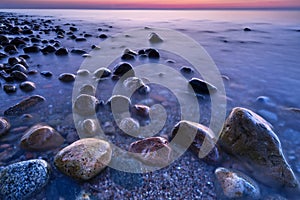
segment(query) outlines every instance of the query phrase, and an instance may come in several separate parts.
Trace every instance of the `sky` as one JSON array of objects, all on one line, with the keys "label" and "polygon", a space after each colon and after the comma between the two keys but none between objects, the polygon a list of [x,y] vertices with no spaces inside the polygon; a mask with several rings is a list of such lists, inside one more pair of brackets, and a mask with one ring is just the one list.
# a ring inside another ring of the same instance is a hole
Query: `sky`
[{"label": "sky", "polygon": [[205,8],[300,8],[300,0],[0,0],[0,8],[108,8],[112,9],[129,8],[152,8],[157,9],[161,8],[166,9],[171,8],[175,9],[186,8],[190,9]]}]

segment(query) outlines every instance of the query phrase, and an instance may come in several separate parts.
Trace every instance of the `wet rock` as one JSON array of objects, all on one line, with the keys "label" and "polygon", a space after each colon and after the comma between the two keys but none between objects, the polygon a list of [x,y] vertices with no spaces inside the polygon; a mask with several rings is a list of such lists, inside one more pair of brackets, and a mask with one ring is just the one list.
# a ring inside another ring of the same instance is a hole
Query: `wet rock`
[{"label": "wet rock", "polygon": [[19,87],[20,87],[20,89],[26,92],[28,92],[32,91],[36,89],[36,87],[34,83],[30,81],[24,81],[26,82],[22,82]]},{"label": "wet rock", "polygon": [[193,89],[195,93],[200,94],[211,94],[216,92],[217,90],[217,88],[209,83],[203,80],[196,78],[192,78],[189,82],[190,85]]},{"label": "wet rock", "polygon": [[97,69],[94,73],[94,77],[99,79],[101,78],[105,78],[110,76],[111,75],[111,71],[109,69],[105,68],[101,68]]},{"label": "wet rock", "polygon": [[123,60],[128,61],[136,59],[135,58],[135,56],[127,53],[126,53],[122,55],[121,58]]},{"label": "wet rock", "polygon": [[126,79],[123,83],[124,86],[127,90],[132,91],[132,92],[145,85],[143,81],[137,77],[130,77]]},{"label": "wet rock", "polygon": [[8,132],[11,126],[7,119],[6,119],[2,117],[0,117],[0,137]]},{"label": "wet rock", "polygon": [[63,82],[74,82],[75,80],[75,75],[70,73],[64,73],[60,74],[58,79]]},{"label": "wet rock", "polygon": [[30,57],[30,56],[26,54],[21,54],[23,55],[19,55],[19,57],[25,59],[29,59]]},{"label": "wet rock", "polygon": [[0,45],[7,45],[9,43],[9,39],[5,36],[4,35],[0,35]]},{"label": "wet rock", "polygon": [[[179,145],[184,147],[188,147],[190,143],[191,144],[189,148],[201,159],[210,164],[215,164],[219,163],[221,159],[220,156],[218,148],[214,141],[215,135],[209,128],[203,125],[197,123],[184,120],[179,122],[174,126],[174,127],[172,131],[172,136],[173,140],[175,138],[174,142]],[[196,136],[193,138],[194,134]],[[209,151],[207,152],[204,151]]]},{"label": "wet rock", "polygon": [[86,116],[95,114],[96,113],[96,109],[99,103],[98,99],[93,96],[84,94],[81,94],[81,95],[77,97],[73,106],[75,111],[79,114],[82,115]]},{"label": "wet rock", "polygon": [[45,98],[41,96],[37,95],[34,95],[30,97],[25,99],[18,103],[13,106],[10,107],[6,110],[4,112],[5,115],[9,115],[12,116],[22,114],[31,108],[32,108],[45,101]]},{"label": "wet rock", "polygon": [[124,76],[122,75],[126,74],[126,76],[134,76],[135,73],[134,72],[133,68],[130,64],[125,62],[122,62],[118,64],[114,67],[113,72],[113,74],[117,76]]},{"label": "wet rock", "polygon": [[0,77],[2,77],[6,82],[10,82],[14,81],[14,78],[4,70],[0,70]]},{"label": "wet rock", "polygon": [[249,28],[248,27],[244,28],[245,33],[246,32],[248,32],[253,31]]},{"label": "wet rock", "polygon": [[4,53],[1,53],[0,51],[0,59],[3,59],[8,57],[8,55]]},{"label": "wet rock", "polygon": [[77,75],[82,76],[88,76],[90,73],[90,71],[86,69],[81,69],[77,71]]},{"label": "wet rock", "polygon": [[108,99],[107,104],[111,106],[111,108],[115,114],[121,114],[121,113],[129,111],[129,106],[131,105],[131,101],[128,97],[121,95],[114,95]]},{"label": "wet rock", "polygon": [[17,57],[10,57],[8,60],[8,64],[11,66],[13,66],[21,62],[21,59]]},{"label": "wet rock", "polygon": [[53,76],[52,72],[48,71],[44,71],[40,72],[41,75],[45,77],[52,77]]},{"label": "wet rock", "polygon": [[13,71],[11,74],[11,76],[15,79],[13,80],[20,81],[26,81],[28,79],[27,75],[22,72],[18,71]]},{"label": "wet rock", "polygon": [[154,59],[159,59],[160,58],[160,54],[159,53],[156,49],[150,49],[152,48],[148,49],[145,51],[147,54],[149,58]]},{"label": "wet rock", "polygon": [[251,200],[260,199],[260,190],[258,186],[255,182],[255,181],[250,178],[242,173],[237,171],[232,171],[228,169],[220,167],[215,170],[215,174],[219,183],[221,186],[224,194],[227,198],[232,199],[240,199]]},{"label": "wet rock", "polygon": [[136,104],[137,105],[135,105],[131,108],[131,112],[135,115],[146,118],[149,118],[149,114],[150,108],[148,106]]},{"label": "wet rock", "polygon": [[33,37],[32,39],[31,37],[31,42],[34,43],[40,43],[42,41],[40,39]]},{"label": "wet rock", "polygon": [[219,142],[223,149],[240,160],[243,163],[248,166],[254,177],[258,180],[272,187],[278,187],[290,190],[299,190],[299,184],[291,168],[287,162],[282,151],[281,144],[277,136],[273,131],[271,125],[258,115],[248,109],[237,107],[232,110],[223,127],[220,137]]},{"label": "wet rock", "polygon": [[122,119],[119,125],[120,128],[125,134],[134,136],[138,137],[140,127],[139,122],[132,118],[129,117],[127,118]]},{"label": "wet rock", "polygon": [[29,46],[31,47],[27,47],[23,48],[24,53],[38,53],[40,50],[38,46]]},{"label": "wet rock", "polygon": [[19,71],[25,74],[28,72],[27,68],[25,67],[21,64],[16,64],[12,67],[12,71]]},{"label": "wet rock", "polygon": [[138,89],[138,93],[144,95],[149,94],[151,89],[150,88],[148,85],[143,85]]},{"label": "wet rock", "polygon": [[54,46],[50,45],[47,46],[40,51],[45,54],[50,53],[52,53],[56,52],[56,48]]},{"label": "wet rock", "polygon": [[111,159],[112,151],[109,143],[103,140],[98,139],[94,138],[86,138],[77,141],[66,147],[59,152],[54,158],[54,162],[58,169],[67,175],[73,178],[81,180],[88,180],[92,178],[102,171],[109,163]]},{"label": "wet rock", "polygon": [[80,55],[84,54],[88,53],[87,52],[81,49],[73,49],[72,48],[71,53]]},{"label": "wet rock", "polygon": [[3,168],[0,172],[0,198],[5,200],[6,199],[28,199],[32,197],[38,193],[48,182],[50,177],[50,165],[46,161],[39,159],[24,161],[12,164]]},{"label": "wet rock", "polygon": [[82,86],[82,88],[80,90],[80,94],[84,94],[88,95],[95,96],[95,94],[96,90],[94,86],[86,84],[87,85]]},{"label": "wet rock", "polygon": [[256,102],[264,105],[272,107],[276,105],[275,104],[269,97],[265,96],[260,96],[256,98]]},{"label": "wet rock", "polygon": [[85,38],[92,37],[92,35],[87,33],[85,34],[84,35]]},{"label": "wet rock", "polygon": [[159,137],[152,137],[148,138],[131,143],[129,148],[129,152],[135,153],[137,153],[132,155],[136,157],[144,163],[148,165],[155,166],[167,166],[172,160],[172,150],[170,146],[169,147],[169,143],[165,138]]},{"label": "wet rock", "polygon": [[68,28],[71,29],[69,30],[73,32],[78,31],[78,28],[74,27],[73,27]]},{"label": "wet rock", "polygon": [[194,73],[194,71],[191,67],[185,66],[184,66],[180,68],[180,71],[185,74],[190,74]]},{"label": "wet rock", "polygon": [[3,85],[3,89],[6,93],[10,94],[11,93],[15,93],[17,91],[17,87],[15,85],[9,84],[5,84]]},{"label": "wet rock", "polygon": [[84,134],[91,135],[95,135],[95,134],[97,130],[97,122],[95,120],[91,119],[88,119],[84,120],[81,124],[81,128]]},{"label": "wet rock", "polygon": [[75,41],[78,42],[83,42],[87,41],[87,39],[83,37],[79,37],[81,38],[76,38]]},{"label": "wet rock", "polygon": [[51,127],[46,125],[38,124],[39,125],[35,125],[25,132],[26,133],[22,136],[20,145],[23,149],[31,151],[45,151],[53,149],[58,147],[63,144],[64,140],[64,138],[55,130]]},{"label": "wet rock", "polygon": [[104,39],[108,38],[109,37],[105,34],[101,34],[100,33],[99,38]]},{"label": "wet rock", "polygon": [[14,38],[10,43],[11,45],[15,45],[17,47],[24,45],[26,45],[26,42],[23,40],[19,38]]},{"label": "wet rock", "polygon": [[68,55],[68,50],[65,48],[59,48],[55,53],[56,55],[61,56]]},{"label": "wet rock", "polygon": [[7,45],[4,49],[4,51],[10,54],[14,54],[18,53],[18,50],[15,45]]},{"label": "wet rock", "polygon": [[163,42],[163,41],[162,37],[161,39],[159,35],[155,33],[151,33],[149,37],[150,44],[151,43],[159,43]]}]

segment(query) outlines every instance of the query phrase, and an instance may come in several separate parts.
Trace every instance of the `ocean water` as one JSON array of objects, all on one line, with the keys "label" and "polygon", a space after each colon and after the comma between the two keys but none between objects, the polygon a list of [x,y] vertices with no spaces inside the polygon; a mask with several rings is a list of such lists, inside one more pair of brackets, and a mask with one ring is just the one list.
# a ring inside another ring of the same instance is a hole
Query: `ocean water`
[{"label": "ocean water", "polygon": [[[296,175],[300,178],[300,147],[299,143],[300,137],[300,113],[288,108],[300,108],[300,15],[300,11],[239,11],[233,10],[219,11],[213,10],[209,11],[167,10],[0,10],[39,17],[61,20],[62,25],[67,22],[76,24],[79,29],[88,33],[96,34],[98,27],[104,27],[110,30],[106,33],[110,36],[133,29],[148,27],[158,27],[177,31],[191,38],[204,47],[217,66],[224,79],[227,103],[227,112],[238,106],[245,107],[257,112],[271,122],[282,143],[283,150]],[[65,118],[70,118],[71,112],[71,104],[72,86],[63,84],[53,79],[45,84],[45,78],[35,77],[34,80],[40,89],[35,92],[47,98],[47,111],[37,113],[38,118],[56,124],[60,122],[71,123],[72,119],[66,122]],[[54,56],[41,57],[40,55],[31,55],[30,64],[40,70],[51,70],[56,78],[62,72],[75,73],[84,59],[73,56],[58,59]],[[1,91],[0,112],[2,113],[9,106],[23,98],[25,94],[19,91],[13,95],[8,95]],[[101,44],[100,39],[92,38],[79,47],[89,51],[91,44]],[[76,42],[64,39],[61,44],[70,48],[78,47]],[[188,65],[185,61],[180,60],[170,52],[169,58],[178,62],[174,64],[178,67],[183,64]],[[260,96],[267,96],[271,101],[266,104],[261,104],[255,100]],[[243,31],[245,27],[252,28],[250,32]]]}]

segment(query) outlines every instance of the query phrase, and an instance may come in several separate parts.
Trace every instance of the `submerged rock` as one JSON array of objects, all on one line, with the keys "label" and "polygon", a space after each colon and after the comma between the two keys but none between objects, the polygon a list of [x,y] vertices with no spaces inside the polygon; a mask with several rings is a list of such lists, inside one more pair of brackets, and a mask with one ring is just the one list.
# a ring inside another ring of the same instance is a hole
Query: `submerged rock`
[{"label": "submerged rock", "polygon": [[114,67],[113,72],[113,74],[117,76],[123,76],[125,74],[128,76],[134,76],[135,73],[134,72],[133,68],[130,64],[125,62],[122,62],[118,64]]},{"label": "submerged rock", "polygon": [[217,91],[217,88],[209,83],[200,79],[196,78],[192,78],[189,82],[190,85],[193,89],[195,93],[200,94],[211,94]]},{"label": "submerged rock", "polygon": [[45,77],[49,77],[47,78],[52,77],[53,73],[52,75],[52,72],[48,71],[44,71],[40,72],[41,75]]},{"label": "submerged rock", "polygon": [[34,196],[36,194],[48,183],[50,176],[50,165],[46,161],[39,159],[24,161],[12,164],[3,168],[0,172],[0,198],[5,200],[14,199],[27,199]]},{"label": "submerged rock", "polygon": [[28,92],[32,91],[36,89],[36,87],[34,83],[29,81],[24,81],[26,82],[22,82],[20,85],[20,89],[26,92]]},{"label": "submerged rock", "polygon": [[3,89],[6,93],[10,94],[11,93],[15,93],[17,91],[17,87],[15,85],[9,84],[5,84],[3,85]]},{"label": "submerged rock", "polygon": [[[221,158],[220,157],[218,148],[213,140],[214,136],[214,134],[209,128],[197,123],[183,120],[184,121],[181,121],[175,125],[172,131],[172,138],[177,137],[179,138],[175,140],[178,141],[178,144],[183,146],[187,146],[187,144],[191,144],[189,148],[201,159],[202,159],[206,162],[213,164],[219,163],[219,162]],[[210,150],[206,156],[201,150],[202,148],[204,149],[208,149]],[[207,143],[205,147],[202,147],[203,143],[206,138]],[[195,138],[192,138],[194,134],[195,134]],[[181,135],[176,135],[179,134]]]},{"label": "submerged rock", "polygon": [[5,134],[7,133],[11,126],[7,119],[3,118],[4,117],[0,117],[0,137]]},{"label": "submerged rock", "polygon": [[155,49],[149,48],[151,49],[146,49],[145,51],[147,54],[149,58],[154,59],[159,59],[160,57],[160,56],[159,52]]},{"label": "submerged rock", "polygon": [[150,34],[149,39],[150,43],[159,43],[163,42],[163,39],[157,34],[153,32],[153,33]]},{"label": "submerged rock", "polygon": [[109,69],[105,68],[101,68],[97,69],[94,73],[94,77],[99,79],[101,78],[105,78],[110,76],[111,75],[111,71]]},{"label": "submerged rock", "polygon": [[51,127],[46,125],[37,124],[39,125],[35,125],[25,132],[21,139],[21,144],[20,144],[23,149],[33,151],[45,151],[56,148],[63,144],[64,140],[64,138],[55,130]]},{"label": "submerged rock", "polygon": [[64,73],[60,74],[58,79],[63,82],[67,83],[68,82],[74,82],[75,80],[75,75],[70,73]]},{"label": "submerged rock", "polygon": [[136,104],[137,105],[134,105],[131,109],[132,114],[142,117],[147,118],[149,118],[149,114],[150,108],[148,106]]},{"label": "submerged rock", "polygon": [[7,115],[12,115],[10,116],[22,114],[28,110],[29,109],[45,101],[45,98],[41,96],[38,95],[34,95],[30,97],[25,99],[4,111],[4,114]]},{"label": "submerged rock", "polygon": [[31,47],[27,47],[23,48],[24,53],[38,53],[40,50],[38,46],[29,46]]},{"label": "submerged rock", "polygon": [[74,106],[74,109],[78,114],[86,116],[95,114],[96,113],[96,109],[99,103],[98,99],[93,96],[84,94],[82,94],[77,97],[73,106]]},{"label": "submerged rock", "polygon": [[152,137],[148,138],[131,143],[129,148],[129,152],[136,153],[132,155],[136,157],[144,163],[153,166],[167,166],[172,160],[172,150],[170,146],[169,147],[169,143],[165,138],[159,137]]},{"label": "submerged rock", "polygon": [[86,139],[81,139],[75,142],[61,150],[54,158],[54,162],[58,169],[67,175],[73,178],[81,180],[88,180],[92,178],[102,171],[109,163],[111,159],[112,151],[109,143],[103,140],[98,139],[94,138],[84,138]]},{"label": "submerged rock", "polygon": [[223,127],[219,141],[222,148],[230,154],[237,158],[246,165],[253,174],[256,179],[272,187],[278,187],[290,190],[297,191],[299,190],[299,184],[290,166],[287,162],[282,151],[281,144],[277,136],[273,131],[271,125],[258,115],[248,109],[237,107],[232,110]]},{"label": "submerged rock", "polygon": [[215,170],[215,174],[217,178],[217,179],[221,186],[224,194],[227,198],[232,199],[251,200],[260,199],[260,190],[258,186],[255,182],[255,181],[250,178],[242,173],[237,171],[232,171],[228,169],[220,167]]},{"label": "submerged rock", "polygon": [[56,50],[55,54],[59,56],[69,55],[68,54],[68,49],[64,48],[58,48],[60,49]]}]

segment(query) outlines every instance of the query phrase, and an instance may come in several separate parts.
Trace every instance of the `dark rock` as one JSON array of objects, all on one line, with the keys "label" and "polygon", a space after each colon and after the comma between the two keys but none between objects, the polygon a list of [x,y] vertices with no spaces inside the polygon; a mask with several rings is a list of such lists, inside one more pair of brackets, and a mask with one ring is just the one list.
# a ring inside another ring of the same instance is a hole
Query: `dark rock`
[{"label": "dark rock", "polygon": [[111,71],[109,69],[105,68],[101,68],[97,69],[94,73],[94,77],[96,78],[100,78],[98,79],[102,78],[105,78],[110,76],[111,75]]},{"label": "dark rock", "polygon": [[29,29],[26,29],[22,31],[22,34],[27,35],[33,34],[33,31]]},{"label": "dark rock", "polygon": [[38,46],[29,46],[31,47],[27,47],[23,48],[24,53],[38,53],[40,50]]},{"label": "dark rock", "polygon": [[51,127],[46,125],[39,124],[33,126],[28,130],[25,132],[21,139],[21,141],[20,145],[23,149],[31,151],[45,151],[53,149],[58,147],[63,144],[64,140],[64,138],[55,130]]},{"label": "dark rock", "polygon": [[184,66],[180,68],[180,70],[181,72],[186,74],[190,74],[194,73],[194,70],[190,67]]},{"label": "dark rock", "polygon": [[0,45],[5,45],[9,44],[9,39],[5,36],[4,35],[0,35]]},{"label": "dark rock", "polygon": [[87,41],[87,39],[85,38],[80,37],[82,38],[76,38],[75,41],[78,42],[82,42]]},{"label": "dark rock", "polygon": [[253,31],[251,29],[246,27],[247,28],[244,28],[245,33],[246,32]]},{"label": "dark rock", "polygon": [[[175,125],[172,131],[172,138],[175,138],[174,142],[179,145],[184,147],[188,147],[201,159],[210,164],[215,164],[219,163],[221,159],[220,156],[218,148],[214,141],[215,134],[214,136],[214,134],[209,128],[197,123],[192,122],[183,120],[184,121],[181,121]],[[190,146],[188,145],[191,144]],[[204,151],[209,151],[207,152]]]},{"label": "dark rock", "polygon": [[17,47],[24,45],[26,45],[26,42],[23,40],[19,38],[14,38],[10,43],[11,45],[15,45]]},{"label": "dark rock", "polygon": [[63,82],[71,82],[75,81],[75,75],[70,73],[64,73],[59,75],[59,80]]},{"label": "dark rock", "polygon": [[34,43],[40,43],[42,41],[40,39],[33,37],[35,38],[31,38],[31,42]]},{"label": "dark rock", "polygon": [[90,34],[84,34],[84,36],[85,38],[90,37],[92,37],[92,35]]},{"label": "dark rock", "polygon": [[16,27],[12,27],[9,32],[12,34],[18,34],[22,32],[22,29],[18,28],[20,27],[14,26]]},{"label": "dark rock", "polygon": [[0,59],[2,59],[8,57],[8,55],[0,52]]},{"label": "dark rock", "polygon": [[2,117],[0,117],[0,137],[8,132],[11,126],[8,120]]},{"label": "dark rock", "polygon": [[78,28],[74,27],[73,27],[68,28],[71,29],[69,30],[73,32],[78,31]]},{"label": "dark rock", "polygon": [[12,66],[14,66],[14,65],[19,63],[20,61],[21,63],[21,59],[17,57],[10,57],[8,60],[8,64]]},{"label": "dark rock", "polygon": [[195,93],[200,94],[211,94],[216,92],[217,90],[217,88],[209,83],[200,79],[196,78],[192,78],[189,82],[190,85],[193,89]]},{"label": "dark rock", "polygon": [[131,54],[127,53],[126,53],[122,55],[121,58],[123,60],[129,61],[130,60],[134,60],[135,58],[135,56]]},{"label": "dark rock", "polygon": [[169,143],[165,138],[159,137],[152,137],[148,138],[131,143],[129,148],[129,152],[135,153],[137,153],[132,155],[136,157],[144,163],[150,165],[155,166],[159,166],[163,167],[169,165],[172,160],[172,150],[170,146],[169,147]]},{"label": "dark rock", "polygon": [[29,199],[38,193],[48,183],[50,176],[50,165],[46,161],[39,159],[29,160],[16,163],[10,165],[3,168],[0,172],[0,199]]},{"label": "dark rock", "polygon": [[24,81],[26,82],[22,82],[19,87],[20,87],[20,89],[26,92],[28,92],[32,91],[36,89],[36,87],[34,83],[29,81]]},{"label": "dark rock", "polygon": [[15,93],[17,91],[17,87],[15,85],[9,84],[4,84],[3,86],[3,90],[7,93]]},{"label": "dark rock", "polygon": [[46,53],[52,53],[56,51],[56,48],[54,46],[50,45],[47,46],[40,51],[45,54]]},{"label": "dark rock", "polygon": [[34,69],[28,71],[28,75],[33,75],[38,73],[38,71]]},{"label": "dark rock", "polygon": [[138,55],[142,55],[147,53],[144,52],[146,51],[142,49],[143,50],[140,50],[138,51]]},{"label": "dark rock", "polygon": [[26,81],[28,79],[27,75],[22,72],[18,71],[13,71],[11,74],[13,78],[17,81]]},{"label": "dark rock", "polygon": [[4,112],[5,115],[13,116],[16,115],[24,114],[24,112],[25,112],[31,108],[40,104],[45,101],[45,98],[41,96],[37,95],[36,95],[29,97],[14,105],[10,107],[6,110]]},{"label": "dark rock", "polygon": [[74,35],[72,35],[71,34],[70,39],[75,40],[77,37]]},{"label": "dark rock", "polygon": [[81,49],[73,49],[72,48],[71,53],[82,55],[82,54],[86,54],[87,52]]},{"label": "dark rock", "polygon": [[12,82],[14,79],[12,76],[8,74],[5,70],[1,70],[0,73],[0,77],[1,77],[7,82]]},{"label": "dark rock", "polygon": [[145,51],[147,54],[149,58],[154,59],[159,59],[160,58],[160,54],[159,53],[156,49],[150,49],[152,48],[148,49]]},{"label": "dark rock", "polygon": [[4,49],[4,51],[10,54],[14,54],[18,53],[18,50],[15,45],[7,45]]},{"label": "dark rock", "polygon": [[52,72],[48,71],[43,71],[39,73],[42,74],[40,75],[47,77],[52,77],[53,73],[52,75]]},{"label": "dark rock", "polygon": [[29,55],[25,54],[21,55],[19,55],[20,58],[29,59],[31,57]]},{"label": "dark rock", "polygon": [[299,191],[299,184],[291,168],[287,162],[281,148],[281,144],[277,136],[273,131],[271,125],[262,118],[253,112],[244,108],[238,108],[233,109],[226,121],[220,136],[219,143],[224,150],[237,158],[249,168],[250,173],[258,180],[272,187],[276,187],[295,191]]},{"label": "dark rock", "polygon": [[142,85],[142,86],[138,88],[138,93],[144,95],[149,94],[151,90],[149,86],[147,85]]},{"label": "dark rock", "polygon": [[100,33],[99,38],[104,39],[108,38],[109,37],[105,34],[101,34]]},{"label": "dark rock", "polygon": [[54,53],[59,56],[68,55],[68,50],[65,48],[61,48],[59,49]]},{"label": "dark rock", "polygon": [[118,64],[114,67],[113,72],[113,74],[117,76],[123,76],[125,74],[129,76],[134,76],[135,73],[134,72],[133,68],[130,64],[125,62],[122,62]]},{"label": "dark rock", "polygon": [[149,118],[149,112],[150,108],[148,106],[136,104],[137,105],[134,105],[131,109],[132,114],[142,117]]},{"label": "dark rock", "polygon": [[15,64],[12,68],[13,71],[19,71],[25,74],[29,71],[25,68],[27,67],[25,67],[21,64]]}]

